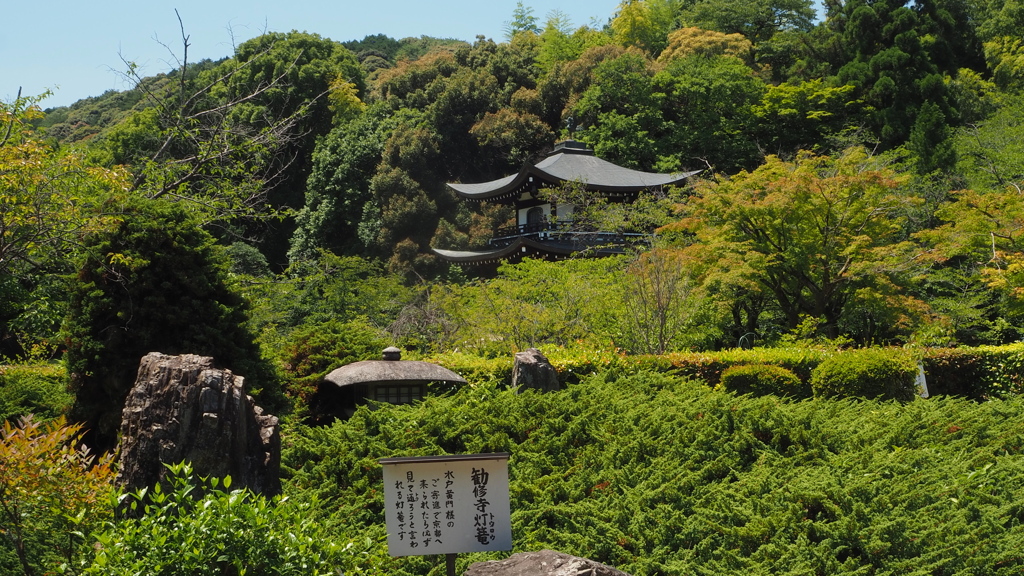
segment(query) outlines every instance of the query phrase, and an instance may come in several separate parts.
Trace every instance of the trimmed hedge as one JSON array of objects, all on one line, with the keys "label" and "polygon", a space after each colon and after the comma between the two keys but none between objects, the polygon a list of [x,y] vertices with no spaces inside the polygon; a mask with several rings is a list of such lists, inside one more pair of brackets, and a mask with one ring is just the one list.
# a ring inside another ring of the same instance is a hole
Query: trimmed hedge
[{"label": "trimmed hedge", "polygon": [[809,390],[795,373],[780,366],[761,364],[731,366],[722,373],[720,385],[727,390],[742,394],[752,394],[756,396],[771,394],[782,397],[809,397]]},{"label": "trimmed hedge", "polygon": [[[609,370],[625,374],[649,371],[692,378],[714,387],[721,382],[723,373],[731,367],[746,365],[770,365],[782,367],[794,373],[804,385],[808,395],[812,372],[822,363],[832,357],[857,354],[862,350],[837,351],[825,349],[789,348],[742,350],[738,349],[715,352],[672,353],[664,355],[627,355],[617,350],[576,350],[545,346],[542,350],[556,368],[563,383],[574,383],[589,375]],[[981,399],[997,398],[1018,395],[1024,392],[1024,343],[1011,345],[953,349],[935,348],[915,350],[913,354],[923,362],[928,387],[930,395],[950,395]],[[473,384],[493,381],[501,384],[510,382],[513,363],[513,354],[498,358],[487,358],[461,353],[448,353],[423,359],[440,364],[462,375]]]},{"label": "trimmed hedge", "polygon": [[982,399],[1000,398],[1024,394],[1024,342],[1008,345],[950,349],[926,349],[923,360],[930,394],[946,394]]},{"label": "trimmed hedge", "polygon": [[835,355],[822,362],[812,373],[811,386],[815,396],[832,397],[855,397],[873,399],[893,399],[907,402],[917,396],[915,381],[919,371],[916,360],[906,351],[893,349],[871,348],[849,351]]}]

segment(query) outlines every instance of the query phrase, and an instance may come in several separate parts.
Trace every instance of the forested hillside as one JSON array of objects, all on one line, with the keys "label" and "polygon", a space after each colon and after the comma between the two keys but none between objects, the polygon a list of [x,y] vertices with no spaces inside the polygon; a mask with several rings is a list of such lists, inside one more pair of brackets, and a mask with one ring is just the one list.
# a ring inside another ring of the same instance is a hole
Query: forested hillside
[{"label": "forested hillside", "polygon": [[[43,112],[31,96],[5,104],[4,168],[12,193],[4,203],[3,282],[9,295],[0,314],[5,356],[55,356],[90,344],[59,335],[62,322],[82,320],[64,282],[83,267],[89,249],[107,242],[130,205],[167,203],[210,237],[213,257],[231,270],[230,283],[249,298],[252,332],[269,343],[315,321],[356,319],[428,352],[468,340],[468,328],[448,302],[532,280],[530,268],[504,271],[497,282],[466,282],[494,271],[452,269],[428,249],[479,247],[510,215],[502,209],[457,201],[444,182],[476,182],[502,177],[550,150],[556,138],[578,138],[606,160],[648,171],[704,170],[695,185],[641,202],[617,217],[660,231],[654,251],[607,264],[599,274],[612,293],[630,293],[625,283],[667,275],[675,293],[664,305],[688,308],[701,334],[681,326],[655,349],[733,346],[744,333],[769,343],[790,334],[852,339],[855,343],[995,344],[1019,340],[1020,249],[1017,242],[1020,139],[1016,119],[1021,102],[1015,9],[1000,2],[836,3],[816,22],[810,2],[651,1],[625,2],[604,28],[576,27],[558,12],[540,17],[523,3],[510,17],[505,38],[464,42],[425,37],[396,40],[379,34],[342,43],[308,32],[272,32],[246,42],[221,61],[190,62],[186,45],[179,47],[181,67],[156,77],[134,77],[137,87]],[[576,331],[633,351],[659,351],[630,341],[615,313],[589,309],[574,321]],[[490,333],[471,336],[501,350],[579,337],[550,323],[546,330],[525,336]],[[110,283],[132,272],[160,276],[160,267],[140,268],[140,260],[106,256]],[[342,287],[370,298],[317,298],[314,293]],[[564,298],[580,287],[545,282],[553,299]],[[550,315],[565,308],[533,301]]]},{"label": "forested hillside", "polygon": [[[34,411],[40,420],[68,417],[98,452],[115,447],[122,406],[141,356],[153,350],[214,356],[219,364],[245,376],[246,388],[269,411],[286,417],[286,461],[294,505],[248,499],[278,535],[300,524],[310,553],[332,566],[386,565],[377,541],[344,550],[313,545],[333,525],[379,537],[378,501],[366,458],[424,451],[533,450],[515,465],[517,498],[530,504],[517,522],[522,541],[586,554],[640,573],[1015,573],[1020,570],[1019,436],[1014,418],[1023,386],[1017,350],[970,354],[969,347],[999,346],[1024,340],[1024,11],[1015,0],[827,1],[818,19],[810,0],[625,0],[603,26],[578,26],[560,13],[537,14],[523,1],[507,19],[505,37],[328,39],[315,31],[269,31],[216,60],[191,61],[187,42],[175,48],[179,67],[143,78],[130,61],[123,73],[134,87],[44,111],[41,94],[0,103],[0,414],[9,419]],[[701,171],[684,185],[611,206],[569,187],[579,219],[603,230],[650,232],[626,255],[596,259],[528,260],[495,268],[451,265],[429,249],[475,250],[514,217],[508,208],[459,201],[446,182],[482,183],[514,173],[547,154],[558,139],[580,140],[601,159],[648,172]],[[840,350],[887,346],[944,374],[948,392],[973,398],[899,404],[870,400],[874,394],[814,394],[820,397],[801,401],[714,390],[726,362],[682,370],[678,355],[756,345],[765,363],[790,367],[809,397],[809,370]],[[360,412],[352,422],[308,429],[317,383],[330,369],[400,346],[408,357],[458,363],[472,386],[414,407]],[[559,367],[572,385],[561,401],[511,395],[493,363],[532,346],[577,359]],[[308,523],[319,484],[342,483],[319,495],[353,516]],[[110,494],[109,477],[76,479],[86,490],[71,501],[93,503]],[[644,361],[586,380],[572,366],[598,366],[607,357]],[[5,445],[46,446],[26,432],[4,431]],[[48,430],[54,447],[78,438],[77,428]],[[650,402],[635,409],[614,382]],[[927,431],[907,431],[880,421],[927,424]],[[65,560],[81,563],[88,548],[71,546]],[[623,414],[600,413],[598,393]],[[60,516],[60,534],[85,533]],[[359,455],[343,466],[333,449]],[[820,396],[867,396],[860,404]],[[714,433],[692,427],[707,414]],[[486,424],[466,424],[479,406]],[[709,446],[703,456],[687,448],[693,441]],[[666,461],[693,463],[684,475]],[[637,365],[663,373],[631,376]],[[445,440],[449,426],[469,435]]]}]

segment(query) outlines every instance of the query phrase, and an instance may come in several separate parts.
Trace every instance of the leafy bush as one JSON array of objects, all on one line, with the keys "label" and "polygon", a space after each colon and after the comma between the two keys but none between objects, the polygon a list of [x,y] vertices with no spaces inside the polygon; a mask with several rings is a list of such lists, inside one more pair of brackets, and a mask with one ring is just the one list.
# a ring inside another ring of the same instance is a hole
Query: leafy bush
[{"label": "leafy bush", "polygon": [[790,370],[805,382],[809,381],[813,369],[828,356],[828,352],[822,348],[795,347],[791,348],[773,348],[735,349],[712,352],[673,353],[665,356],[671,363],[673,372],[682,375],[703,380],[712,385],[720,382],[722,372],[731,366],[750,364],[761,364],[781,366]]},{"label": "leafy bush", "polygon": [[779,366],[759,364],[734,366],[727,369],[722,373],[720,385],[725,389],[742,394],[753,394],[758,396],[768,394],[780,396],[802,397],[808,395],[802,382],[792,371]]},{"label": "leafy bush", "polygon": [[1011,345],[1003,346],[981,346],[972,350],[977,354],[980,367],[980,375],[975,391],[978,396],[985,397],[1003,397],[1024,393],[1024,342]]},{"label": "leafy bush", "polygon": [[467,381],[474,385],[479,383],[494,382],[501,384],[507,384],[511,382],[511,376],[513,368],[514,358],[512,354],[503,355],[496,358],[486,358],[477,355],[458,352],[447,352],[423,358],[427,361],[440,365],[449,369],[464,377]]},{"label": "leafy bush", "polygon": [[815,396],[836,397],[851,397],[893,399],[904,401],[912,400],[917,394],[915,383],[919,371],[916,361],[907,352],[890,349],[872,348],[842,352],[826,359],[813,370],[811,384]]},{"label": "leafy bush", "polygon": [[98,536],[95,556],[82,573],[109,576],[144,574],[158,576],[289,576],[378,573],[374,567],[381,553],[378,544],[369,539],[338,543],[332,535],[311,520],[311,511],[318,507],[317,503],[277,497],[270,501],[247,490],[230,490],[230,476],[223,479],[195,477],[189,464],[171,466],[166,493],[159,483],[153,489],[119,495],[120,505],[142,513],[139,518],[122,518],[109,524]]},{"label": "leafy bush", "polygon": [[349,322],[332,321],[304,326],[295,330],[288,339],[283,351],[284,372],[286,377],[285,390],[291,397],[306,401],[316,390],[317,383],[332,370],[355,361],[380,359],[383,349],[389,345],[385,334],[369,325],[364,321],[356,320]]},{"label": "leafy bush", "polygon": [[0,367],[0,422],[32,414],[39,420],[50,420],[66,413],[75,399],[67,390],[66,373],[62,367],[54,365],[11,365]]},{"label": "leafy bush", "polygon": [[272,275],[267,259],[257,248],[244,242],[234,242],[225,248],[225,253],[228,257],[230,261],[230,269],[232,273],[245,275],[255,277],[268,277]]},{"label": "leafy bush", "polygon": [[110,515],[110,508],[103,506],[112,491],[111,481],[113,476],[109,456],[96,461],[87,449],[77,449],[81,428],[77,425],[66,425],[62,417],[43,424],[29,416],[21,419],[16,426],[7,420],[0,431],[0,576],[56,573],[61,566],[75,563],[90,550],[84,535]]}]

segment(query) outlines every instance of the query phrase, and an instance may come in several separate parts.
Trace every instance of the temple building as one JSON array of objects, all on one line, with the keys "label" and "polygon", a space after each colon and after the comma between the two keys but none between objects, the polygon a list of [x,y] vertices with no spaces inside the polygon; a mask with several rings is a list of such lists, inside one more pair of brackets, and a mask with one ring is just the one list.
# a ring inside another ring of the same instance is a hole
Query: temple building
[{"label": "temple building", "polygon": [[553,151],[538,163],[525,165],[518,173],[493,181],[481,183],[450,183],[446,184],[461,198],[472,202],[494,202],[512,206],[516,213],[516,225],[496,230],[485,249],[476,251],[449,250],[433,248],[433,252],[446,261],[464,265],[491,264],[501,261],[518,261],[525,257],[561,259],[587,249],[594,256],[622,253],[630,243],[646,239],[650,231],[622,232],[618,231],[582,230],[573,223],[574,204],[555,205],[544,197],[543,189],[560,187],[567,183],[579,183],[586,191],[602,195],[610,202],[634,202],[642,191],[658,191],[666,186],[681,185],[698,171],[667,174],[643,172],[622,167],[597,157],[579,141],[567,140],[556,144]]}]

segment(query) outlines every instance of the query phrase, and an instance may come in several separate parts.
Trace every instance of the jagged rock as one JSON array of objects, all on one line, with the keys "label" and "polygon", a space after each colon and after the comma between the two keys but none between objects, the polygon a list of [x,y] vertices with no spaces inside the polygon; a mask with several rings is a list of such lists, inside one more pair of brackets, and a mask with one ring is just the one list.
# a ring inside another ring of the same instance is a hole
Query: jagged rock
[{"label": "jagged rock", "polygon": [[537,348],[531,348],[521,352],[516,353],[512,376],[512,385],[520,390],[535,389],[543,392],[554,391],[561,389],[558,379],[557,373],[546,357]]},{"label": "jagged rock", "polygon": [[630,576],[626,573],[595,561],[550,550],[544,550],[537,552],[528,552],[515,554],[504,560],[472,563],[463,576]]},{"label": "jagged rock", "polygon": [[243,390],[243,377],[214,367],[213,358],[195,355],[170,356],[158,353],[148,353],[141,361],[136,381],[127,398],[123,412],[120,445],[119,483],[130,490],[151,486],[161,480],[167,470],[163,463],[190,462],[198,475],[219,477],[230,475],[234,486],[247,487],[258,493],[272,495],[279,492],[280,444],[277,417],[264,413]]}]

